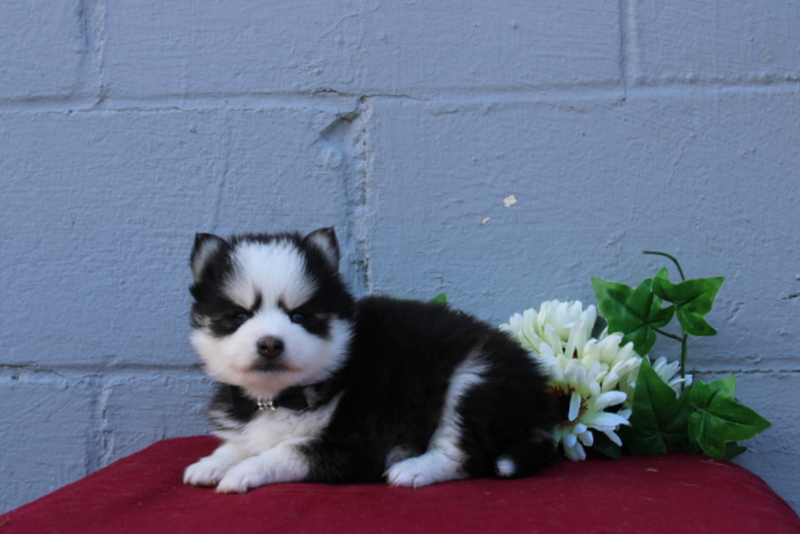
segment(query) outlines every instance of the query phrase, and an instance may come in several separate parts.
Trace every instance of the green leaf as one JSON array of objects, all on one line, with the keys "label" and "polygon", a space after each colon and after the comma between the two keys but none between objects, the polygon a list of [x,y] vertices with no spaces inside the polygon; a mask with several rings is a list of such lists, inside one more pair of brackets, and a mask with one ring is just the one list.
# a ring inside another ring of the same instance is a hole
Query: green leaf
[{"label": "green leaf", "polygon": [[715,458],[724,459],[737,451],[744,452],[729,444],[753,438],[772,425],[753,410],[735,400],[734,396],[736,377],[732,376],[706,384],[698,380],[691,389],[691,405],[698,410],[689,417],[689,439],[697,442],[706,454]]},{"label": "green leaf", "polygon": [[447,305],[447,298],[446,293],[441,293],[433,297],[430,301],[430,303],[440,305]]},{"label": "green leaf", "polygon": [[724,454],[722,458],[724,460],[730,460],[743,453],[747,451],[747,446],[741,446],[736,443],[727,443],[726,445]]},{"label": "green leaf", "polygon": [[672,284],[669,280],[666,267],[660,270],[653,280],[652,290],[658,297],[673,303],[676,308],[676,315],[684,332],[696,336],[710,336],[716,334],[716,330],[706,322],[705,317],[711,310],[717,293],[724,280],[724,277],[690,279],[677,284]]},{"label": "green leaf", "polygon": [[[687,440],[684,447],[683,446],[682,452],[699,455],[703,454],[703,450],[695,441]],[[688,433],[687,436],[688,438]]]},{"label": "green leaf", "polygon": [[676,397],[676,392],[665,383],[652,367],[647,358],[643,358],[636,383],[630,420],[631,426],[620,428],[619,433],[625,445],[633,454],[642,455],[663,454],[670,450],[682,450],[686,442],[688,421],[693,410],[689,402],[689,390],[685,390],[680,397]]},{"label": "green leaf", "polygon": [[661,299],[651,291],[652,279],[645,280],[635,289],[623,284],[592,278],[600,312],[608,322],[609,332],[620,332],[624,334],[623,343],[632,342],[637,353],[643,356],[649,353],[656,341],[656,329],[665,326],[673,318],[674,306],[663,308]]},{"label": "green leaf", "polygon": [[592,448],[600,452],[613,460],[617,460],[621,459],[621,451],[620,447],[604,434],[605,433],[593,431],[594,440]]}]

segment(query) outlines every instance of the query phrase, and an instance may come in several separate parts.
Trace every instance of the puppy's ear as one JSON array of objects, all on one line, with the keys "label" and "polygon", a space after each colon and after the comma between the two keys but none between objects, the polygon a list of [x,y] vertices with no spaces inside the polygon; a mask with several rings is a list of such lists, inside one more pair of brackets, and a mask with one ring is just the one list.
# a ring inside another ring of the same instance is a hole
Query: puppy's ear
[{"label": "puppy's ear", "polygon": [[333,227],[317,229],[303,238],[303,242],[315,248],[322,253],[327,265],[334,271],[338,270],[340,258],[340,252],[338,242]]},{"label": "puppy's ear", "polygon": [[225,240],[212,234],[198,233],[195,237],[195,243],[191,254],[190,263],[195,283],[199,283],[202,277],[203,272],[210,259],[227,243]]}]

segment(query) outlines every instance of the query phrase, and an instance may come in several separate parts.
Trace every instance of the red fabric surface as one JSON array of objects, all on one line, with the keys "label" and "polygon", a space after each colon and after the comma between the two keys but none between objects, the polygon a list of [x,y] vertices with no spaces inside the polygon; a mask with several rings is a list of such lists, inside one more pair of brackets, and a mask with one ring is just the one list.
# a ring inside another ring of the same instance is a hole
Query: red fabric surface
[{"label": "red fabric surface", "polygon": [[648,457],[626,457],[620,461],[595,459],[579,463],[562,460],[537,477],[521,480],[470,480],[445,483],[419,489],[393,488],[381,484],[359,485],[283,484],[256,489],[245,495],[220,495],[211,490],[184,486],[181,481],[183,468],[215,449],[217,439],[205,436],[164,440],[38,500],[0,516],[0,534],[25,533],[116,533],[120,532],[223,533],[253,532],[354,534],[359,533],[549,533],[704,533],[767,532],[771,534],[800,532],[800,517],[758,477],[735,465],[699,456],[678,454]]}]

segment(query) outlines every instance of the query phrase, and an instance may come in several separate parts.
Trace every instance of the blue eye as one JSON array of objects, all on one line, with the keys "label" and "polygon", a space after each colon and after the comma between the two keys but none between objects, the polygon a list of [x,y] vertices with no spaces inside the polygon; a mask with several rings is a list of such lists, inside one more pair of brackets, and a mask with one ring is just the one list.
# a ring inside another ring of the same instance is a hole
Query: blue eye
[{"label": "blue eye", "polygon": [[234,317],[234,321],[238,324],[242,324],[249,320],[250,316],[249,314],[245,313],[239,313]]},{"label": "blue eye", "polygon": [[292,323],[298,324],[302,324],[306,319],[306,315],[304,314],[295,312],[290,315],[290,319]]}]

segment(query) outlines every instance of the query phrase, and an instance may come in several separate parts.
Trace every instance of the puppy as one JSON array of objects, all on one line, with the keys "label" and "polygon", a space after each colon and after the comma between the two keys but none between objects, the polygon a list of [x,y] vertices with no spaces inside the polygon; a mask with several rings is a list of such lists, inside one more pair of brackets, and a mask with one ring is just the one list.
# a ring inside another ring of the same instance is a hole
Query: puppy
[{"label": "puppy", "polygon": [[239,235],[226,240],[210,234],[197,234],[191,257],[192,283],[191,340],[208,374],[219,382],[208,414],[223,443],[214,453],[185,469],[184,483],[215,488],[220,493],[241,493],[268,484],[299,481],[341,483],[385,481],[394,486],[419,487],[439,482],[470,477],[523,477],[536,473],[552,458],[555,448],[551,432],[557,422],[555,402],[547,390],[547,380],[532,359],[511,337],[471,317],[442,305],[369,297],[355,301],[338,275],[339,247],[333,229],[323,228],[304,236],[296,233]]}]

